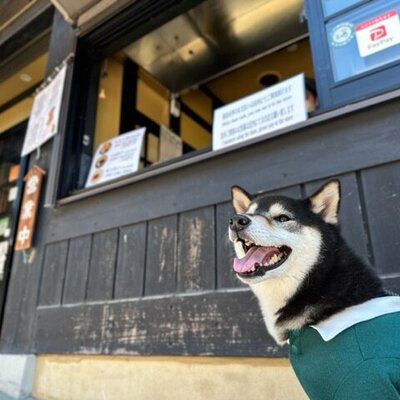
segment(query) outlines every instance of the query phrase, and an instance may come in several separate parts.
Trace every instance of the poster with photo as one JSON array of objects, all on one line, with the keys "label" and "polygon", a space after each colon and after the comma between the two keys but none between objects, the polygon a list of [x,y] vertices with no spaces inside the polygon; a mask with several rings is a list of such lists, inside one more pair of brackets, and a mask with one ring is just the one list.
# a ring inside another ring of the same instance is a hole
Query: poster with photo
[{"label": "poster with photo", "polygon": [[51,138],[58,133],[60,112],[65,81],[67,65],[65,65],[58,73],[52,81],[41,91],[35,96],[29,120],[21,155],[24,156],[36,149],[46,142]]},{"label": "poster with photo", "polygon": [[88,188],[137,171],[139,167],[141,151],[146,128],[140,128],[133,131],[125,133],[104,142],[99,145],[93,157],[91,166],[85,187]]}]

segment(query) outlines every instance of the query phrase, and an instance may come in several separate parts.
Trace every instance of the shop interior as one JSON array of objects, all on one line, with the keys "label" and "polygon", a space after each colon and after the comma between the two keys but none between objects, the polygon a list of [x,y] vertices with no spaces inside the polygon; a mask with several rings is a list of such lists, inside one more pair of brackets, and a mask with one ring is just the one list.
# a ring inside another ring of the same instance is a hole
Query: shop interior
[{"label": "shop interior", "polygon": [[[311,83],[314,75],[306,21],[303,12],[303,0],[291,0],[283,4],[277,0],[244,2],[236,1],[215,1],[209,0],[174,19],[102,60],[99,70],[97,105],[92,143],[94,152],[100,144],[124,132],[121,128],[121,114],[135,113],[135,127],[146,126],[147,132],[141,162],[141,168],[167,161],[161,156],[163,143],[160,139],[160,127],[166,127],[182,141],[182,154],[192,153],[211,148],[213,112],[217,108],[303,72]],[[131,85],[127,91],[136,92],[135,98],[127,105],[123,99],[127,81]],[[133,71],[133,79],[128,79],[123,75]]]}]

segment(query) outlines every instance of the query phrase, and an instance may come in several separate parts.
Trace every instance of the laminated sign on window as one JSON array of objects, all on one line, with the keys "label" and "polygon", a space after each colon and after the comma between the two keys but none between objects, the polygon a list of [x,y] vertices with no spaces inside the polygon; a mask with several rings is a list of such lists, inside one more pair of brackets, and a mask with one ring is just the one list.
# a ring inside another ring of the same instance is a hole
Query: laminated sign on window
[{"label": "laminated sign on window", "polygon": [[399,16],[396,10],[391,10],[369,20],[359,24],[355,28],[358,48],[361,57],[366,57],[386,49],[400,43],[400,23]]}]

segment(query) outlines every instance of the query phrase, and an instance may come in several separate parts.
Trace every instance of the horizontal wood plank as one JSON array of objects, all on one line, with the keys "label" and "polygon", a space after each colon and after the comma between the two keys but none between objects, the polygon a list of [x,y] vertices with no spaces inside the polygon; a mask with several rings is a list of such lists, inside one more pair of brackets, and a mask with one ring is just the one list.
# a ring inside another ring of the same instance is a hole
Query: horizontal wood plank
[{"label": "horizontal wood plank", "polygon": [[232,184],[242,185],[250,192],[275,190],[386,163],[400,158],[400,143],[397,130],[400,122],[400,117],[397,112],[398,100],[304,128],[292,133],[246,147],[171,171],[110,191],[64,206],[61,213],[48,213],[51,220],[45,233],[47,240],[51,241],[78,236],[83,234],[148,220],[224,202],[229,199]]},{"label": "horizontal wood plank", "polygon": [[58,308],[39,308],[38,313],[38,320],[36,336],[36,353],[59,353],[122,354],[181,355],[234,355],[281,356],[287,354],[287,350],[277,345],[267,333],[256,299],[250,291],[236,291],[238,292],[220,293],[216,292],[202,295],[170,296],[162,298],[146,298],[129,301],[100,304],[91,304]]}]

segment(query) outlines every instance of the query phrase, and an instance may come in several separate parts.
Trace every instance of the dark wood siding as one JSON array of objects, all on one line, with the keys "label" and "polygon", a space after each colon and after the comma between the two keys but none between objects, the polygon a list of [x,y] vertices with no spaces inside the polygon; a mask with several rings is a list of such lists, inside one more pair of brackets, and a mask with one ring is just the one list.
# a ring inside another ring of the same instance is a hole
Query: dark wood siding
[{"label": "dark wood siding", "polygon": [[115,298],[131,298],[142,296],[144,287],[144,279],[146,248],[147,223],[141,223],[121,228],[119,238],[118,259],[115,286]]},{"label": "dark wood siding", "polygon": [[169,293],[174,293],[176,290],[176,283],[177,279],[176,272],[176,257],[177,235],[177,216],[175,215],[151,221],[149,222],[147,244],[145,291],[145,295],[155,295]]},{"label": "dark wood siding", "polygon": [[117,228],[106,232],[96,233],[93,237],[92,252],[90,262],[86,300],[110,300],[113,298],[114,282],[115,269],[117,256],[118,234]]},{"label": "dark wood siding", "polygon": [[68,249],[68,242],[62,242],[51,244],[46,247],[43,268],[39,299],[39,305],[52,305],[61,304],[65,272]]},{"label": "dark wood siding", "polygon": [[70,241],[66,275],[63,296],[63,304],[82,302],[85,298],[88,275],[88,270],[91,253],[92,237],[88,234],[87,236],[75,238]]},{"label": "dark wood siding", "polygon": [[278,193],[298,197],[311,194],[322,182],[338,177],[342,183],[342,199],[340,219],[343,234],[356,253],[379,271],[389,289],[400,290],[400,268],[396,258],[399,243],[400,193],[400,143],[396,129],[400,121],[397,111],[399,102],[392,102],[319,124],[172,171],[53,210],[45,209],[40,213],[36,253],[32,262],[24,263],[22,255],[17,253],[14,261],[4,325],[0,342],[2,351],[150,354],[285,355],[287,349],[277,347],[266,333],[256,299],[249,290],[238,282],[231,270],[232,250],[226,234],[229,217],[232,213],[229,199],[231,185],[239,184],[251,192]]}]

